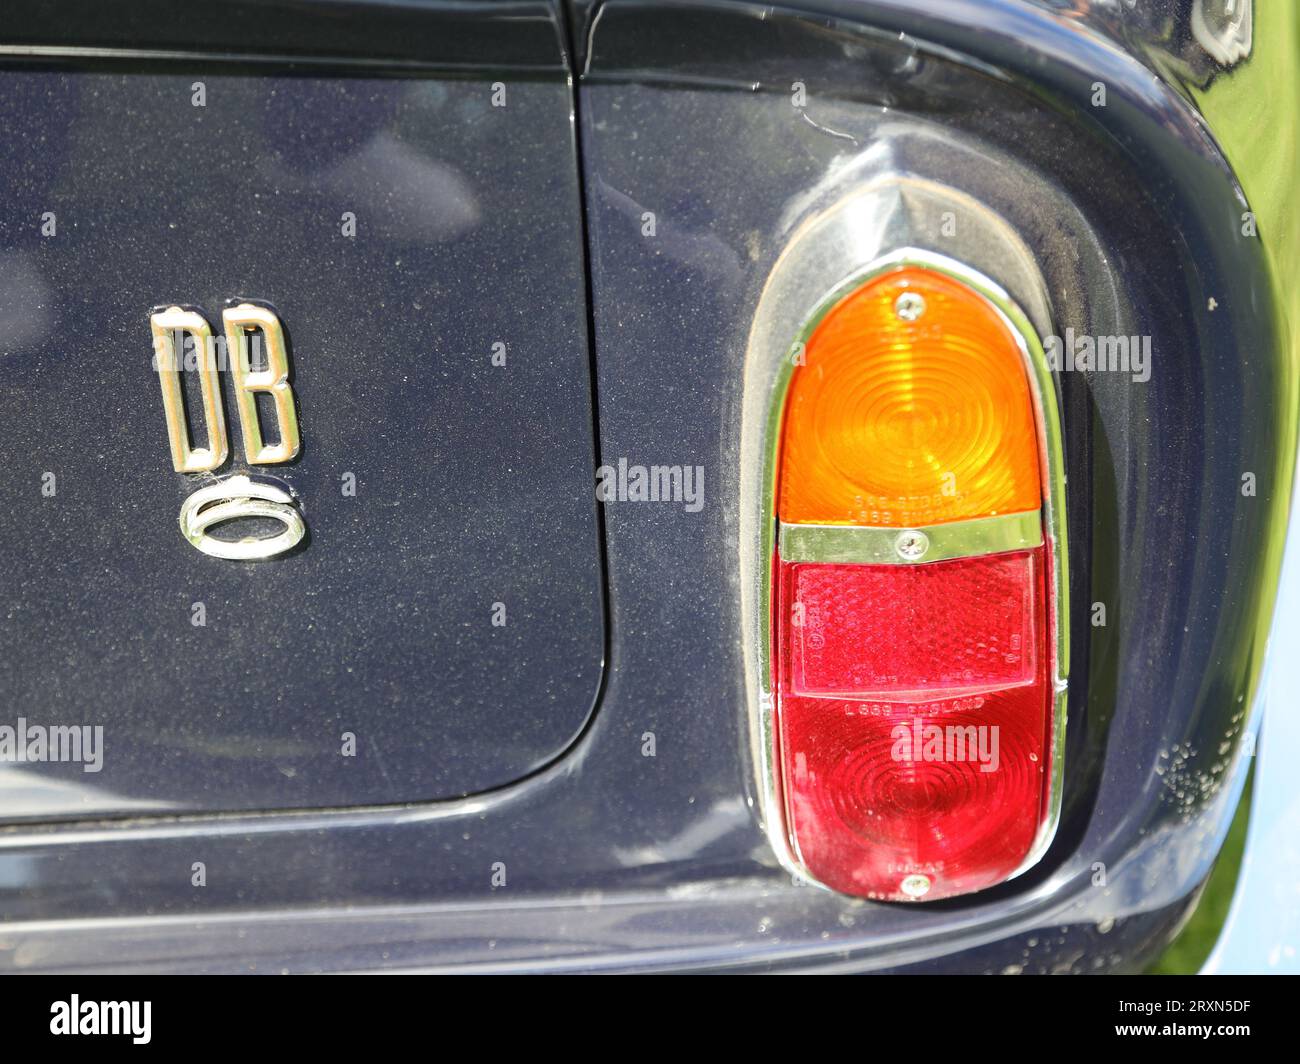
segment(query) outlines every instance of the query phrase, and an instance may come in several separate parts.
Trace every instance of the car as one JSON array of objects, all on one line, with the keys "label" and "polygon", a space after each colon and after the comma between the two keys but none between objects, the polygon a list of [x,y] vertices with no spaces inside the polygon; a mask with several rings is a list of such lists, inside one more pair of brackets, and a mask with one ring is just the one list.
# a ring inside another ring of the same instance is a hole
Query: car
[{"label": "car", "polygon": [[[1292,512],[1297,435],[1300,236],[1295,210],[1300,12],[1265,0],[531,0],[219,0],[204,4],[10,0],[0,32],[0,884],[0,969],[45,973],[522,972],[1134,973],[1152,965],[1193,915],[1254,770],[1255,800],[1236,906],[1207,971],[1297,970],[1293,680],[1300,574]],[[78,1004],[54,1015],[73,1034]]]}]

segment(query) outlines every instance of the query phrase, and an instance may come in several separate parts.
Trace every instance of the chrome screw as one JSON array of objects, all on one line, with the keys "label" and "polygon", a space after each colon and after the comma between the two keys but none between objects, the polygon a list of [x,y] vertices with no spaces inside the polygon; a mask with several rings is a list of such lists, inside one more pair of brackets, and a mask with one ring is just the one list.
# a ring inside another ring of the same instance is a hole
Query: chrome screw
[{"label": "chrome screw", "polygon": [[919,560],[927,553],[930,543],[928,537],[924,532],[917,530],[904,530],[897,535],[894,546],[897,553],[901,558],[911,561]]},{"label": "chrome screw", "polygon": [[932,885],[929,877],[922,874],[914,874],[906,877],[900,882],[900,890],[909,897],[919,898],[928,893]]},{"label": "chrome screw", "polygon": [[896,316],[903,321],[914,322],[924,314],[926,307],[926,302],[920,294],[909,291],[904,291],[897,298],[894,305]]}]

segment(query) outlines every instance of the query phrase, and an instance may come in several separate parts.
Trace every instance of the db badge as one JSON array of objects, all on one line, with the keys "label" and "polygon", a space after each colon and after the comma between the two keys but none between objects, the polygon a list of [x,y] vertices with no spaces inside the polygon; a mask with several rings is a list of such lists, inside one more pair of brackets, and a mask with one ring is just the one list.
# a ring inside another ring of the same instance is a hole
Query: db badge
[{"label": "db badge", "polygon": [[[230,453],[219,374],[228,362],[233,380],[246,463],[255,466],[289,462],[299,454],[300,438],[282,325],[274,312],[266,307],[245,302],[223,310],[224,350],[219,353],[209,323],[201,313],[174,305],[150,315],[155,367],[158,372],[173,466],[178,473],[193,474],[211,472],[223,464]],[[294,547],[305,536],[306,526],[292,496],[283,489],[238,475],[213,482],[193,493],[182,506],[178,520],[184,537],[199,550],[210,556],[244,561],[270,559]],[[194,448],[186,416],[181,371],[193,367],[200,386],[202,416],[207,433],[207,447]],[[277,534],[233,540],[217,538],[208,531],[227,522],[250,518],[272,518],[283,526]],[[270,397],[276,430],[273,444],[265,440],[256,398],[259,392]],[[186,333],[192,338],[193,364],[181,358]],[[252,354],[255,347],[265,354],[255,369]]]}]

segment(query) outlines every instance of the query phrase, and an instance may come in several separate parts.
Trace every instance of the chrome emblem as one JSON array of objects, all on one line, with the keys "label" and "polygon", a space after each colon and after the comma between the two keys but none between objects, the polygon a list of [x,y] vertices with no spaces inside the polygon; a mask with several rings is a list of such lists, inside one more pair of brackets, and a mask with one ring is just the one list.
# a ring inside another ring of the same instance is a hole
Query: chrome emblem
[{"label": "chrome emblem", "polygon": [[[257,483],[239,474],[196,491],[182,505],[179,518],[181,529],[187,540],[202,552],[214,557],[238,560],[258,560],[274,556],[290,549],[302,539],[306,531],[305,523],[295,507],[293,497],[275,486]],[[238,541],[222,540],[206,534],[208,528],[230,520],[247,517],[265,517],[280,521],[284,527],[282,532],[272,537],[243,539]]]},{"label": "chrome emblem", "polygon": [[[210,326],[202,315],[173,306],[166,311],[153,314],[151,320],[155,354],[155,364],[161,384],[166,422],[174,470],[184,473],[198,473],[215,469],[227,459],[228,449],[225,421]],[[180,372],[181,366],[174,337],[178,334],[188,334],[194,338],[204,417],[210,445],[203,449],[192,449],[189,428],[185,418]]]},{"label": "chrome emblem", "polygon": [[[219,357],[209,322],[200,312],[172,306],[151,315],[150,322],[173,468],[183,474],[211,473],[226,461],[230,451],[219,377],[223,361],[230,360],[246,462],[250,465],[269,465],[291,461],[300,451],[300,436],[282,325],[273,310],[247,301],[223,310],[225,357]],[[212,483],[191,495],[182,506],[178,520],[184,537],[198,549],[209,556],[237,560],[263,560],[284,553],[302,540],[307,527],[288,491],[238,474]],[[202,414],[208,437],[207,447],[194,447],[186,416],[181,378],[182,362],[176,337],[188,334],[193,339],[194,365],[200,386]],[[282,529],[278,534],[232,541],[210,535],[208,529],[240,518],[269,518],[280,522]],[[267,444],[257,406],[257,392],[271,396],[279,442]],[[252,336],[261,334],[266,366],[252,368]]]}]

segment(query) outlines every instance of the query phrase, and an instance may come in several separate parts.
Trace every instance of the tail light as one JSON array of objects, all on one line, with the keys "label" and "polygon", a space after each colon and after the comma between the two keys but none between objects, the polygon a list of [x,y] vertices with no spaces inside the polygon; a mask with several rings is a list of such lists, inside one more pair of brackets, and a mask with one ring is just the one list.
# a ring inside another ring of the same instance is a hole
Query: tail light
[{"label": "tail light", "polygon": [[998,884],[1034,863],[1052,837],[1060,795],[1063,730],[1065,557],[1061,440],[1053,384],[1036,333],[1006,295],[984,278],[942,259],[914,254],[896,258],[841,287],[812,320],[776,393],[769,425],[775,457],[770,488],[770,707],[776,778],[789,852],[803,874],[834,890],[872,898],[903,901],[946,897]]}]

